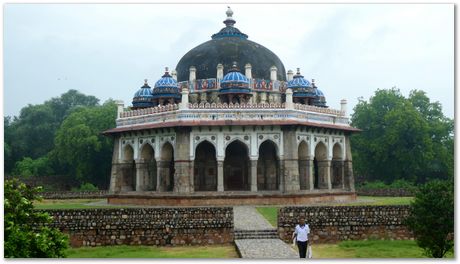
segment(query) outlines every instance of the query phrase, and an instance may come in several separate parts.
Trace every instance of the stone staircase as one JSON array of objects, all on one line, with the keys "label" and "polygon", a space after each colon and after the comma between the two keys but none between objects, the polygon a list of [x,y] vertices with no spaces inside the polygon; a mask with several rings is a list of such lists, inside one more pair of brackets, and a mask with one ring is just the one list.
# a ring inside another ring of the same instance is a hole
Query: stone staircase
[{"label": "stone staircase", "polygon": [[262,230],[235,230],[234,233],[234,239],[279,239],[279,237],[276,229],[264,229]]}]

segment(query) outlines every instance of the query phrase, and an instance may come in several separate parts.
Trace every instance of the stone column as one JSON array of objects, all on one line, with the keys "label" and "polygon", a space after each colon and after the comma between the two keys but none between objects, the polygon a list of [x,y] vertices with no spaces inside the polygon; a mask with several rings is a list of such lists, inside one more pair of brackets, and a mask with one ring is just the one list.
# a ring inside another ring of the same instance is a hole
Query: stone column
[{"label": "stone column", "polygon": [[305,190],[308,189],[308,175],[307,177],[308,160],[306,159],[300,159],[299,157],[299,180],[300,188],[301,190]]},{"label": "stone column", "polygon": [[217,163],[217,189],[219,192],[223,192],[224,190],[224,173],[223,169],[224,161],[222,160],[218,160]]},{"label": "stone column", "polygon": [[164,186],[164,169],[163,169],[165,165],[164,165],[166,162],[160,160],[158,161],[157,162],[157,179],[156,190],[157,192],[161,192],[165,191]]},{"label": "stone column", "polygon": [[355,192],[354,179],[352,164],[352,159],[350,142],[349,135],[345,135],[345,155],[344,166],[344,170],[345,188],[350,191]]},{"label": "stone column", "polygon": [[120,139],[119,137],[115,137],[114,142],[111,171],[110,184],[109,192],[112,193],[117,193],[121,191],[121,186],[122,176],[123,178],[121,167],[119,164],[120,161],[118,160],[119,154],[119,147],[120,147],[119,143]]},{"label": "stone column", "polygon": [[251,165],[251,171],[250,169],[251,175],[251,192],[257,192],[257,159],[251,159],[250,163]]},{"label": "stone column", "polygon": [[174,192],[182,193],[186,193],[190,192],[190,179],[192,174],[190,170],[190,165],[191,161],[189,160],[190,154],[190,135],[191,127],[181,127],[176,129],[176,141],[174,155],[175,168],[174,179]]},{"label": "stone column", "polygon": [[331,161],[329,160],[325,160],[321,161],[318,161],[318,165],[319,181],[318,185],[319,189],[332,189],[331,180]]},{"label": "stone column", "polygon": [[136,191],[145,191],[146,189],[146,184],[145,180],[148,176],[147,165],[142,159],[136,161]]},{"label": "stone column", "polygon": [[194,172],[195,172],[194,169],[194,161],[191,161],[189,167],[190,165],[190,173],[191,177],[189,177],[190,179],[188,180],[190,180],[189,184],[190,188],[190,192],[194,192],[194,179],[195,179],[194,177],[196,176]]},{"label": "stone column", "polygon": [[[284,179],[284,186],[283,190],[287,192],[296,191],[300,190],[299,180],[298,151],[284,151],[284,172],[282,176]],[[296,139],[295,126],[282,126],[283,136],[283,141],[284,147],[283,145],[284,150],[297,150],[298,148]]]},{"label": "stone column", "polygon": [[314,167],[313,160],[311,159],[310,158],[307,162],[307,189],[309,190],[313,190],[314,188],[314,175],[313,171]]}]

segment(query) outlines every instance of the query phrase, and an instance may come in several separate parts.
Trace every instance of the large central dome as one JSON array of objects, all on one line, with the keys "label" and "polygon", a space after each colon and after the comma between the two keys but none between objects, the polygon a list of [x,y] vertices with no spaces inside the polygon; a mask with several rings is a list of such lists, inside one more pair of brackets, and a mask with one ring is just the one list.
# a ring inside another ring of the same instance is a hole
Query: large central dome
[{"label": "large central dome", "polygon": [[181,58],[176,67],[178,81],[185,81],[189,80],[189,70],[192,65],[196,68],[196,79],[201,79],[216,78],[217,72],[217,64],[223,64],[225,73],[232,68],[234,61],[243,68],[248,62],[252,67],[252,78],[270,80],[270,68],[274,65],[277,69],[277,79],[285,81],[286,79],[285,69],[283,64],[276,54],[258,43],[248,40],[246,35],[233,26],[235,22],[232,17],[233,13],[230,8],[227,11],[227,18],[223,23],[227,26],[212,36],[212,40],[206,42],[192,49]]}]

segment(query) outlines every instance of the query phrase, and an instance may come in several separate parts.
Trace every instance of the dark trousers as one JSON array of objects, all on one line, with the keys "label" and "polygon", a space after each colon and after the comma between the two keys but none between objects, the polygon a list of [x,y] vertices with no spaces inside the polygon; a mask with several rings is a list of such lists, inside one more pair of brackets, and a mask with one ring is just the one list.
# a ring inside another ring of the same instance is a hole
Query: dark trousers
[{"label": "dark trousers", "polygon": [[303,242],[299,241],[297,241],[297,245],[299,250],[299,254],[300,258],[306,258],[306,254],[308,241]]}]

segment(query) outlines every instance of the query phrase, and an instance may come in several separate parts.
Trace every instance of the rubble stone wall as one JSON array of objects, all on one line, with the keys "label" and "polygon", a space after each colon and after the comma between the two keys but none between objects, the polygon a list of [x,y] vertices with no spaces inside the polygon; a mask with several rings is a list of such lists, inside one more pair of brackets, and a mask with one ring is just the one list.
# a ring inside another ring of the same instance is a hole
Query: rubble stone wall
[{"label": "rubble stone wall", "polygon": [[314,243],[334,243],[345,240],[382,239],[413,239],[413,235],[403,223],[404,219],[409,215],[409,206],[315,206],[313,207],[288,207],[280,208],[278,212],[278,232],[281,239],[287,242],[290,242],[294,228],[301,216],[304,216],[311,229],[310,240]]},{"label": "rubble stone wall", "polygon": [[84,246],[123,245],[192,245],[225,244],[233,242],[233,211],[231,207],[195,207],[193,208],[151,208],[85,209],[57,210],[39,210],[48,212],[53,218],[52,226],[58,228],[70,236],[70,244],[75,247]]}]

